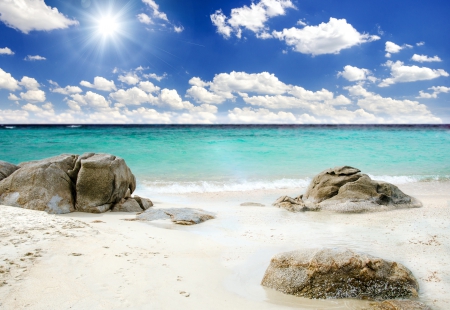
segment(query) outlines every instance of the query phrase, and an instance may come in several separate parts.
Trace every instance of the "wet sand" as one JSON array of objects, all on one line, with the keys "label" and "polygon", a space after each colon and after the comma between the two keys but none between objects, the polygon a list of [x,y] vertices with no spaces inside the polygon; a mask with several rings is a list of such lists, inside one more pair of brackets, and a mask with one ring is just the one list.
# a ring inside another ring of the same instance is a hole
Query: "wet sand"
[{"label": "wet sand", "polygon": [[[322,212],[291,213],[270,205],[280,195],[296,196],[303,191],[294,189],[262,191],[150,196],[157,207],[197,207],[216,213],[217,218],[195,226],[180,226],[167,221],[146,222],[132,221],[134,214],[120,213],[91,214],[77,213],[56,216],[40,212],[0,206],[0,309],[192,309],[365,309],[370,302],[353,300],[312,300],[285,295],[258,285],[273,254],[308,247],[345,247],[402,263],[411,270],[418,280],[420,286],[419,299],[435,309],[450,309],[450,221],[450,183],[427,182],[398,185],[405,192],[423,201],[424,207],[416,209],[405,209],[379,213],[341,214]],[[259,203],[265,206],[240,206],[247,202]]]}]

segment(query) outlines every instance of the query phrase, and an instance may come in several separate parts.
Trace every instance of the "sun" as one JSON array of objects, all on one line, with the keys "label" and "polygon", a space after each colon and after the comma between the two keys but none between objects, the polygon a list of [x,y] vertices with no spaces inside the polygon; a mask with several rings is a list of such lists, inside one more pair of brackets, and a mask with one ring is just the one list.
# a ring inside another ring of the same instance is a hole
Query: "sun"
[{"label": "sun", "polygon": [[113,17],[109,16],[105,16],[100,18],[97,22],[97,29],[99,33],[100,34],[104,36],[111,36],[115,34],[119,29],[119,22]]}]

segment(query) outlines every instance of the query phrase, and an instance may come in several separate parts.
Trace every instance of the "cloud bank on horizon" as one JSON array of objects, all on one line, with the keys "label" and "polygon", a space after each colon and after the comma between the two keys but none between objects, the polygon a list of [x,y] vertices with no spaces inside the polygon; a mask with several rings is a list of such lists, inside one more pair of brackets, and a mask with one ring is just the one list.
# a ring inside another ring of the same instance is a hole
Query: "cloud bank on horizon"
[{"label": "cloud bank on horizon", "polygon": [[[42,123],[175,124],[245,124],[249,123],[274,124],[450,123],[449,49],[438,33],[446,33],[446,13],[450,12],[450,5],[437,0],[416,4],[400,0],[403,5],[393,5],[384,0],[376,5],[350,0],[340,2],[299,0],[258,0],[242,5],[242,1],[213,2],[200,5],[194,1],[178,2],[174,0],[106,1],[4,0],[0,5],[0,124]],[[413,16],[426,11],[423,24],[418,25]]]}]

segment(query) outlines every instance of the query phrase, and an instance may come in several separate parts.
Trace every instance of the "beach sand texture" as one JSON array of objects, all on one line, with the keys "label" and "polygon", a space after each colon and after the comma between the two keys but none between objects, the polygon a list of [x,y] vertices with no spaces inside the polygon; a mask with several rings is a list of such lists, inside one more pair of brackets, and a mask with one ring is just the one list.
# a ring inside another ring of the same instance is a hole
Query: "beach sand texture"
[{"label": "beach sand texture", "polygon": [[261,286],[260,282],[272,256],[278,253],[306,247],[345,247],[401,263],[412,271],[420,285],[419,299],[434,309],[450,309],[450,222],[450,182],[419,182],[399,185],[400,189],[422,201],[422,208],[373,213],[343,214],[324,212],[293,213],[271,206],[272,202],[281,195],[297,196],[303,190],[283,190],[172,195],[164,194],[151,198],[157,207],[193,207],[216,213],[217,218],[198,225],[183,226],[167,221],[144,222],[135,220],[135,214],[109,212],[104,214],[71,213],[64,215],[55,215],[0,205],[0,309],[366,309],[371,302],[356,300],[312,300],[286,295]]}]

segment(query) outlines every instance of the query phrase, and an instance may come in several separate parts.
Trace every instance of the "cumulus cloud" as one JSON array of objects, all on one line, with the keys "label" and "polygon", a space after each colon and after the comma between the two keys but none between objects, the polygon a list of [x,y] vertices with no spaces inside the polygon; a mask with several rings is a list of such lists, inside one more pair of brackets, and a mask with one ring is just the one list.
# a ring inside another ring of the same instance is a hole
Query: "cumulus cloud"
[{"label": "cumulus cloud", "polygon": [[138,86],[140,89],[146,92],[151,93],[156,92],[160,90],[160,88],[149,81],[141,81]]},{"label": "cumulus cloud", "polygon": [[385,66],[391,68],[391,77],[383,80],[378,86],[381,87],[386,87],[396,83],[411,82],[425,80],[429,80],[437,78],[442,76],[446,77],[450,75],[442,69],[433,69],[425,67],[411,66],[405,66],[403,62],[399,61],[393,62],[389,60],[386,62]]},{"label": "cumulus cloud", "polygon": [[290,8],[295,9],[295,7],[291,0],[261,0],[257,3],[253,3],[249,6],[244,5],[243,7],[237,8],[233,8],[229,18],[221,10],[217,10],[215,13],[210,15],[211,20],[213,24],[217,28],[217,32],[226,38],[230,38],[233,32],[239,39],[241,36],[243,28],[249,30],[259,35],[257,37],[266,38],[271,35],[265,32],[269,28],[265,25],[269,19],[278,16],[286,14],[286,10]]},{"label": "cumulus cloud", "polygon": [[24,76],[19,83],[19,85],[24,86],[26,89],[31,90],[38,90],[40,86],[36,79],[25,76]]},{"label": "cumulus cloud", "polygon": [[104,96],[98,94],[90,91],[86,91],[88,92],[84,95],[78,94],[74,94],[70,96],[73,99],[66,99],[67,102],[70,108],[74,110],[80,110],[80,106],[86,106],[90,108],[97,109],[106,109],[110,107],[110,102],[106,100]]},{"label": "cumulus cloud", "polygon": [[46,58],[42,56],[38,55],[33,55],[35,56],[29,55],[28,55],[23,59],[26,61],[37,61],[46,60]]},{"label": "cumulus cloud", "polygon": [[69,85],[63,88],[61,87],[59,87],[51,89],[51,92],[58,93],[66,95],[74,94],[83,92],[82,91],[82,89],[80,87],[76,86],[71,86]]},{"label": "cumulus cloud", "polygon": [[110,94],[109,96],[116,102],[120,104],[119,106],[130,105],[140,105],[144,103],[148,103],[152,101],[154,98],[153,96],[148,94],[144,91],[141,89],[137,87],[132,87],[132,88],[125,90],[121,89],[116,92]]},{"label": "cumulus cloud", "polygon": [[0,67],[0,89],[7,89],[11,91],[14,91],[20,88],[19,83],[11,74],[6,72],[2,69]]},{"label": "cumulus cloud", "polygon": [[129,85],[133,85],[137,84],[140,80],[140,77],[134,72],[129,72],[125,75],[119,75],[118,80]]},{"label": "cumulus cloud", "polygon": [[[94,82],[93,84],[87,81],[82,80],[79,84],[86,87],[104,91],[111,91],[116,90],[116,87],[114,82],[112,79],[111,81],[99,76],[94,77]],[[120,81],[120,76],[119,79]]]},{"label": "cumulus cloud", "polygon": [[437,56],[431,57],[425,56],[427,55],[422,55],[414,54],[411,59],[412,60],[414,61],[423,63],[424,62],[439,62],[443,61]]},{"label": "cumulus cloud", "polygon": [[16,0],[12,1],[9,0],[5,1],[0,1],[0,21],[4,22],[7,26],[18,30],[26,34],[33,30],[40,31],[48,31],[56,29],[63,29],[73,25],[78,25],[78,21],[70,19],[59,12],[57,8],[53,8],[45,4],[44,0],[35,0],[31,1],[27,0]]},{"label": "cumulus cloud", "polygon": [[316,26],[306,26],[301,29],[294,27],[280,31],[273,31],[272,33],[274,37],[285,42],[288,46],[292,46],[293,50],[305,54],[317,55],[326,54],[338,54],[341,50],[350,48],[354,46],[381,39],[376,35],[371,35],[364,33],[360,33],[350,24],[344,19],[330,18],[329,23],[322,23]]},{"label": "cumulus cloud", "polygon": [[419,91],[419,96],[415,98],[424,98],[426,99],[437,98],[440,93],[449,93],[450,91],[450,87],[440,86],[434,86],[427,89],[434,91],[431,93],[427,93],[423,91]]},{"label": "cumulus cloud", "polygon": [[160,76],[154,73],[151,73],[147,74],[143,74],[144,79],[145,78],[149,78],[154,79],[158,81],[160,81],[165,78],[167,77],[167,73],[165,73],[162,75],[160,75]]},{"label": "cumulus cloud", "polygon": [[13,55],[15,54],[10,48],[6,47],[4,48],[0,48],[0,55]]},{"label": "cumulus cloud", "polygon": [[390,58],[392,54],[398,53],[403,49],[408,48],[412,48],[412,46],[407,44],[400,46],[390,41],[387,41],[385,44],[385,48],[386,54],[384,55],[388,58]]},{"label": "cumulus cloud", "polygon": [[45,92],[41,90],[28,90],[26,93],[22,92],[20,93],[20,97],[24,100],[35,102],[44,102],[46,99]]},{"label": "cumulus cloud", "polygon": [[361,85],[354,85],[346,88],[349,92],[351,96],[357,97],[357,104],[366,111],[376,114],[381,114],[393,119],[401,120],[403,118],[409,119],[411,121],[421,123],[428,123],[426,122],[434,123],[442,121],[433,115],[424,104],[420,104],[418,101],[404,100],[398,100],[388,97],[382,97],[382,96],[368,91]]},{"label": "cumulus cloud", "polygon": [[10,93],[8,97],[9,100],[14,101],[18,101],[21,99],[14,94]]},{"label": "cumulus cloud", "polygon": [[179,95],[176,90],[172,89],[172,90],[165,88],[166,89],[162,89],[160,93],[156,102],[157,105],[164,107],[166,107],[177,110],[184,109],[189,109],[193,107],[192,103],[188,101],[183,101],[181,97]]},{"label": "cumulus cloud", "polygon": [[286,123],[297,123],[297,118],[290,112],[286,112],[280,111],[276,113],[263,108],[258,109],[254,109],[247,107],[241,108],[235,108],[228,112],[228,117],[231,122],[238,123],[273,123],[277,124]]},{"label": "cumulus cloud", "polygon": [[344,67],[344,71],[338,73],[338,77],[341,76],[347,80],[350,81],[358,81],[369,80],[373,82],[377,79],[373,76],[371,71],[367,69],[354,67],[349,65],[348,65]]}]

